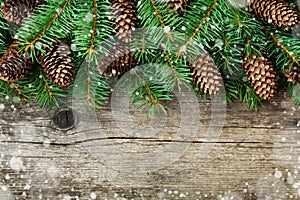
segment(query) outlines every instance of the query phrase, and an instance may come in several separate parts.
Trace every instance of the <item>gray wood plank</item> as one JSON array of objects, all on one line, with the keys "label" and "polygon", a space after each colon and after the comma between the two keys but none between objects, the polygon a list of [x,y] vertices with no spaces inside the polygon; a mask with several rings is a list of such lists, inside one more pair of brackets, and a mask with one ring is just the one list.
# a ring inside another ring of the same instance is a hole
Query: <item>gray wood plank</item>
[{"label": "gray wood plank", "polygon": [[78,111],[79,121],[73,129],[66,131],[58,130],[51,120],[56,110],[42,110],[34,104],[29,104],[15,110],[9,106],[0,111],[0,200],[17,199],[152,199],[288,199],[298,199],[300,195],[300,176],[298,172],[300,165],[300,107],[294,105],[290,97],[281,92],[270,104],[260,108],[258,112],[248,110],[244,104],[237,102],[227,105],[225,111],[223,105],[202,100],[196,105],[187,106],[195,102],[188,99],[168,103],[169,111],[167,116],[159,115],[154,119],[148,120],[142,112],[136,111],[134,106],[112,107],[123,103],[121,102],[108,103],[100,110],[86,112]]}]

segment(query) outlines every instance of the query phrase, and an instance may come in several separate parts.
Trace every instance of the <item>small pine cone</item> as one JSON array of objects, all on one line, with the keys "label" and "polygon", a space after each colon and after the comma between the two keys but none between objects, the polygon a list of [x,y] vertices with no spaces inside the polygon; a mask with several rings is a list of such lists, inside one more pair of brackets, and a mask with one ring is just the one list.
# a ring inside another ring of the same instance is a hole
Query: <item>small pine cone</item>
[{"label": "small pine cone", "polygon": [[216,95],[219,93],[222,86],[222,77],[220,72],[218,71],[216,66],[213,61],[210,57],[209,55],[201,55],[196,57],[196,63],[190,66],[192,74],[193,80],[196,86],[204,93],[212,95]]},{"label": "small pine cone", "polygon": [[18,47],[13,44],[10,45],[10,46],[3,55],[1,60],[0,63],[0,79],[8,82],[12,82],[18,80],[24,76],[25,74],[29,73],[32,68],[32,63],[30,57],[27,57],[19,55],[19,47]]},{"label": "small pine cone", "polygon": [[186,9],[186,8],[188,5],[190,1],[191,0],[169,0],[168,4],[169,4],[172,9],[172,10],[176,10],[175,13],[176,14],[182,14]]},{"label": "small pine cone", "polygon": [[288,79],[287,80],[288,82],[292,82],[293,84],[300,83],[300,68],[296,66],[293,66],[290,71],[287,69],[285,69],[285,75]]},{"label": "small pine cone", "polygon": [[274,96],[275,93],[277,89],[276,72],[271,62],[265,57],[258,57],[254,54],[253,54],[251,59],[247,62],[244,65],[245,71],[248,78],[252,84],[257,95],[259,95],[262,99],[267,100]]},{"label": "small pine cone", "polygon": [[249,4],[250,10],[251,8],[257,18],[275,26],[288,30],[291,30],[295,27],[300,23],[300,16],[297,10],[288,4],[288,3],[281,0],[251,0]]},{"label": "small pine cone", "polygon": [[31,12],[40,4],[44,4],[45,3],[44,0],[5,0],[3,5],[2,8],[2,12],[4,16],[4,17],[7,21],[17,23],[15,24],[20,24],[25,18],[29,17]]},{"label": "small pine cone", "polygon": [[71,81],[73,80],[73,76],[75,72],[73,68],[74,68],[73,58],[71,54],[70,48],[66,43],[62,42],[59,42],[54,44],[53,48],[47,51],[45,56],[40,56],[39,60],[40,60],[41,64],[44,68],[44,72],[46,72],[48,77],[56,86],[63,87],[70,85]]},{"label": "small pine cone", "polygon": [[116,34],[117,38],[124,42],[129,42],[132,38],[132,31],[137,27],[138,21],[136,4],[137,0],[111,0],[111,4],[114,9],[113,11],[114,17],[115,15],[114,22],[114,27],[116,31]]},{"label": "small pine cone", "polygon": [[[125,47],[123,48],[119,46],[114,46],[111,50],[110,54],[109,55],[105,55],[101,57],[100,65],[98,66],[98,70],[101,75],[113,77],[124,73],[137,66],[137,61],[133,55],[128,48]],[[117,47],[121,49],[116,50]]]}]

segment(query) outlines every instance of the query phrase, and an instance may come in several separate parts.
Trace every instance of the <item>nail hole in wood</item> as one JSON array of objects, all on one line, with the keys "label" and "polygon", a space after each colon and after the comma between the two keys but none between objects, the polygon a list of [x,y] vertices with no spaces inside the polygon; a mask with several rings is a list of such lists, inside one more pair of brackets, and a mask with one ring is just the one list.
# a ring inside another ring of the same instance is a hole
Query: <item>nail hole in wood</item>
[{"label": "nail hole in wood", "polygon": [[57,129],[64,130],[69,130],[75,127],[75,123],[78,121],[78,117],[75,112],[74,113],[72,109],[62,109],[64,110],[59,110],[53,117],[53,122]]}]

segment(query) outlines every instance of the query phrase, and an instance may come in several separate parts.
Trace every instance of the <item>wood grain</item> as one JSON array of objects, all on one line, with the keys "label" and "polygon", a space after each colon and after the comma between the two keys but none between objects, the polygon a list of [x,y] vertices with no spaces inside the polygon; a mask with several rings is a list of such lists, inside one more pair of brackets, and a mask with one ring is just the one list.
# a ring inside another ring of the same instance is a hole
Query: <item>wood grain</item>
[{"label": "wood grain", "polygon": [[[221,105],[202,100],[198,102],[197,108],[181,106],[195,103],[189,99],[168,103],[169,110],[167,116],[162,114],[153,119],[147,119],[143,112],[138,111],[132,106],[121,105],[122,102],[108,103],[100,110],[84,112],[77,110],[79,120],[74,129],[60,132],[51,121],[56,110],[43,110],[31,103],[21,108],[14,108],[7,106],[0,113],[0,200],[21,199],[65,199],[224,199],[300,199],[300,176],[298,172],[300,165],[300,110],[285,93],[280,93],[276,98],[256,112],[249,110],[244,104],[237,102],[227,105],[226,109]],[[220,137],[215,131],[221,130]],[[116,109],[114,106],[119,103],[120,107]]]}]

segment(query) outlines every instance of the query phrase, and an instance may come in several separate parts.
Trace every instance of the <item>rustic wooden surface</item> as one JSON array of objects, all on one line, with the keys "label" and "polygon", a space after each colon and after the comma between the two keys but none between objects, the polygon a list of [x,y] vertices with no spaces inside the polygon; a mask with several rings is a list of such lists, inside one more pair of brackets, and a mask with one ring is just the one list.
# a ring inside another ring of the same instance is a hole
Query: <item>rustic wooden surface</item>
[{"label": "rustic wooden surface", "polygon": [[[197,112],[193,109],[184,112],[189,114],[183,117],[178,102],[168,103],[169,109],[168,116],[158,115],[157,119],[147,120],[144,114],[132,109],[127,113],[130,117],[123,116],[119,112],[113,111],[109,103],[96,112],[78,113],[79,121],[73,129],[66,131],[57,130],[51,119],[56,111],[43,111],[38,106],[26,105],[21,108],[0,105],[0,200],[23,199],[62,199],[66,200],[77,199],[83,200],[88,199],[300,199],[300,176],[298,172],[300,165],[300,107],[294,105],[291,99],[281,92],[270,104],[260,108],[258,112],[248,110],[244,104],[237,102],[227,105],[225,121],[223,127],[221,122],[225,111],[216,107],[212,115],[211,101],[200,101],[198,117],[193,115]],[[221,130],[221,135],[216,138],[210,138],[207,132]],[[198,120],[196,124],[182,123],[182,118],[191,122]],[[206,156],[202,149],[213,147]],[[157,128],[152,129],[151,124]]]}]

